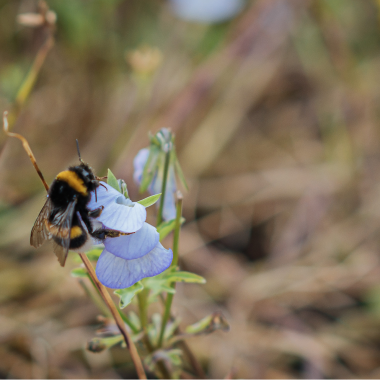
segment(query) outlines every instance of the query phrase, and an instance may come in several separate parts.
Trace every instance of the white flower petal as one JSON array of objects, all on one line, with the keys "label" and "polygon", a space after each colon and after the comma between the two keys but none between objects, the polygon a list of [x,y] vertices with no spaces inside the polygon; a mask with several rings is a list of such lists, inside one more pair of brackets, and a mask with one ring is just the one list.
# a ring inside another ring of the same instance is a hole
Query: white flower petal
[{"label": "white flower petal", "polygon": [[159,242],[152,251],[140,258],[132,260],[127,260],[120,258],[105,250],[104,249],[97,263],[96,272],[98,278],[103,285],[113,289],[123,289],[131,286],[141,279],[154,276],[162,272],[170,266],[172,261],[173,255],[171,250],[166,250]]},{"label": "white flower petal", "polygon": [[96,202],[94,191],[91,195],[91,199],[88,205],[89,209],[93,210],[103,206],[105,206],[101,214],[96,220],[101,221],[106,228],[117,230],[123,232],[130,233],[138,231],[144,224],[146,217],[146,212],[145,207],[138,203],[133,202],[124,198],[124,196],[107,184],[102,183],[106,188],[100,185],[97,189],[97,200]]},{"label": "white flower petal", "polygon": [[147,223],[144,223],[143,227],[135,233],[131,235],[122,236],[115,238],[109,238],[105,239],[104,244],[107,251],[121,258],[129,260],[139,258],[145,255],[151,251],[157,244],[159,240],[159,234],[156,229],[156,228]]},{"label": "white flower petal", "polygon": [[96,188],[96,198],[95,196],[95,192],[91,192],[91,199],[87,206],[88,206],[89,209],[93,210],[98,208],[102,206],[106,207],[109,203],[113,203],[117,197],[118,197],[122,194],[106,183],[102,182],[100,182],[100,186]]}]

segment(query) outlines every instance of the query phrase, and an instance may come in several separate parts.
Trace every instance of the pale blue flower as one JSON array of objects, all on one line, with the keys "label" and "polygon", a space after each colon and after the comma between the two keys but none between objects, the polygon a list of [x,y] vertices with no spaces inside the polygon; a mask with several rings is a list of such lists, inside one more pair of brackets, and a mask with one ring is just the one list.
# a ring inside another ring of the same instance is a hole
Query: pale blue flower
[{"label": "pale blue flower", "polygon": [[104,208],[101,214],[97,219],[99,221],[107,228],[116,230],[127,233],[135,232],[142,227],[146,219],[146,212],[145,207],[138,203],[134,202],[128,199],[114,188],[103,182],[101,184],[96,190],[96,198],[94,192],[92,192],[90,201],[88,205],[89,209],[93,210],[103,206]]},{"label": "pale blue flower", "polygon": [[[130,260],[123,259],[109,252],[105,249],[100,256],[96,268],[96,273],[99,280],[102,284],[110,288],[117,289],[121,289],[129,287],[146,277],[151,277],[161,273],[170,266],[174,255],[170,249],[166,249],[159,243],[158,243],[151,251],[139,258]],[[117,241],[119,238],[115,238]]]},{"label": "pale blue flower", "polygon": [[245,4],[244,0],[170,0],[172,9],[177,16],[186,20],[204,23],[212,23],[221,22],[229,19],[241,12]]},{"label": "pale blue flower", "polygon": [[88,208],[92,210],[104,206],[102,213],[96,220],[102,227],[128,233],[135,232],[130,235],[125,235],[115,238],[107,238],[103,241],[105,248],[99,258],[96,268],[96,273],[99,280],[103,285],[115,289],[127,288],[143,278],[157,275],[167,269],[171,264],[173,256],[172,251],[163,247],[159,242],[159,235],[156,228],[145,222],[146,216],[145,208],[138,203],[133,202],[107,184],[103,183],[97,189],[97,201],[93,192]]},{"label": "pale blue flower", "polygon": [[[163,214],[163,219],[167,221],[175,218],[176,216],[175,195],[177,188],[176,184],[174,166],[170,164],[168,172],[168,176],[165,195],[164,201]],[[133,176],[136,183],[140,185],[141,183],[143,171],[149,155],[149,148],[141,149],[135,157],[133,162],[134,168],[134,174]],[[160,193],[162,191],[163,171],[164,173],[163,163],[160,167],[156,167],[154,175],[151,183],[148,188],[148,192],[152,195]],[[164,154],[166,153],[162,152],[162,162],[164,159]],[[157,203],[157,207],[160,205]]]}]

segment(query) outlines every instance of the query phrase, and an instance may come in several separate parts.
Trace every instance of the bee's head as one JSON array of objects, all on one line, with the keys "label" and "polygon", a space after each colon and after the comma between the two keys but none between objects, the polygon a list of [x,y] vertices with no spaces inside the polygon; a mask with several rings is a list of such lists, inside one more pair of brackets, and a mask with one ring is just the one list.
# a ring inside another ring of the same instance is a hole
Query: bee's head
[{"label": "bee's head", "polygon": [[99,181],[97,181],[95,176],[91,167],[82,160],[80,153],[78,140],[76,139],[77,150],[79,159],[81,164],[77,167],[77,171],[80,176],[81,176],[89,191],[92,191],[96,189],[99,185]]},{"label": "bee's head", "polygon": [[99,182],[96,178],[91,167],[87,164],[82,161],[80,165],[78,166],[77,167],[77,172],[83,180],[89,191],[93,191],[94,190],[99,186]]}]

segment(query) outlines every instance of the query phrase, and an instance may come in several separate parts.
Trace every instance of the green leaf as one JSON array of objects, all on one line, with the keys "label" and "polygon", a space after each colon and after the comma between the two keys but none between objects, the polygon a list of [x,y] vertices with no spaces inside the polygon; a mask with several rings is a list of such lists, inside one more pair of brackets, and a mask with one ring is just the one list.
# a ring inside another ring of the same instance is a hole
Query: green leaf
[{"label": "green leaf", "polygon": [[150,289],[151,291],[150,295],[149,296],[148,302],[151,303],[155,301],[157,295],[165,292],[173,294],[175,293],[175,288],[171,287],[169,282],[165,279],[161,279],[158,275],[154,277],[146,278],[143,280],[144,288]]},{"label": "green leaf", "polygon": [[141,182],[139,191],[141,193],[147,190],[148,187],[153,179],[156,169],[157,160],[160,152],[160,148],[156,146],[152,145],[149,148],[149,153],[147,161],[144,167]]},{"label": "green leaf", "polygon": [[161,195],[161,193],[160,193],[148,197],[137,202],[138,203],[142,205],[146,208],[149,207],[157,202]]},{"label": "green leaf", "polygon": [[149,296],[148,302],[151,303],[155,301],[157,295],[166,292],[172,294],[176,293],[175,287],[171,285],[176,282],[199,283],[203,284],[207,281],[202,277],[198,275],[194,274],[190,272],[180,271],[176,271],[175,268],[170,268],[159,275],[152,277],[146,278],[142,280],[144,288],[152,290]]},{"label": "green leaf", "polygon": [[198,283],[202,284],[206,283],[206,280],[202,277],[193,273],[184,271],[176,271],[174,272],[169,272],[164,274],[162,278],[164,281],[165,279],[167,283],[179,282],[194,283]]},{"label": "green leaf", "polygon": [[[162,241],[168,234],[174,230],[175,226],[175,219],[172,219],[172,220],[165,222],[161,223],[157,228],[158,233],[159,231],[160,237],[160,241]],[[186,221],[185,218],[181,217],[180,224],[181,222],[181,225]]]},{"label": "green leaf", "polygon": [[88,273],[86,269],[81,267],[77,267],[79,268],[74,268],[71,272],[71,276],[76,277],[86,278],[88,277]]},{"label": "green leaf", "polygon": [[119,306],[121,310],[130,304],[135,295],[144,289],[144,287],[141,282],[137,282],[137,283],[128,288],[123,289],[119,289],[114,292],[114,294],[118,295],[120,297],[120,301]]},{"label": "green leaf", "polygon": [[118,181],[115,176],[110,169],[108,169],[107,178],[107,184],[108,184],[115,189],[120,192],[121,192]]}]

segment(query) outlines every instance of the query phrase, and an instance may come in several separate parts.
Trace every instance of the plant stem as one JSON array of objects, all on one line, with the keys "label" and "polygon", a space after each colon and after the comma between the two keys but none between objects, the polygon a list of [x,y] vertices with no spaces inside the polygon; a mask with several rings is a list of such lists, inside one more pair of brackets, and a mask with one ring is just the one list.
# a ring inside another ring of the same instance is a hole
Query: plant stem
[{"label": "plant stem", "polygon": [[162,217],[165,199],[167,183],[168,172],[170,160],[171,150],[168,149],[168,150],[165,155],[165,159],[163,177],[162,187],[160,205],[157,217],[157,221],[156,226],[158,227],[161,223],[163,219],[163,217]]},{"label": "plant stem", "polygon": [[173,239],[173,260],[171,266],[173,267],[177,267],[178,263],[179,238],[181,227],[182,207],[183,197],[181,192],[177,190],[177,197],[176,214],[175,225]]},{"label": "plant stem", "polygon": [[[172,268],[176,268],[178,264],[178,254],[179,238],[181,226],[182,206],[182,202],[183,198],[181,192],[177,190],[177,198],[176,213],[175,226],[173,238],[173,260],[171,266]],[[171,307],[174,294],[168,292],[166,299],[164,315],[163,315],[160,333],[159,337],[158,344],[159,349],[162,346],[166,325],[169,319],[171,311]],[[175,289],[175,282],[170,286]]]},{"label": "plant stem", "polygon": [[43,44],[38,51],[36,55],[32,65],[26,77],[22,83],[18,91],[13,105],[9,115],[9,129],[11,130],[22,108],[29,96],[32,90],[43,65],[49,52],[54,45],[54,31],[52,26],[48,26],[46,32],[47,30],[47,35],[46,39]]},{"label": "plant stem", "polygon": [[[149,293],[149,289],[143,289],[137,296],[138,298],[139,310],[141,327],[144,333],[143,341],[149,353],[151,353],[155,350],[153,346],[149,339],[148,331],[147,326],[148,328],[148,323],[147,302]],[[160,376],[158,377],[165,379],[171,379],[170,373],[166,367],[163,361],[159,361],[157,364],[157,369]]]},{"label": "plant stem", "polygon": [[147,328],[148,324],[147,309],[147,302],[148,294],[149,290],[144,288],[141,292],[138,293],[138,300],[140,319],[141,327],[144,333],[145,338],[146,340],[144,341],[146,345],[149,352],[151,352],[153,348],[149,340]]},{"label": "plant stem", "polygon": [[95,284],[101,295],[111,312],[120,331],[124,338],[127,347],[130,353],[131,357],[136,369],[139,379],[145,379],[147,378],[140,358],[136,348],[128,332],[125,327],[125,325],[111,297],[106,289],[99,281],[97,277],[94,269],[91,263],[87,257],[84,253],[79,253],[79,254],[91,278]]}]

